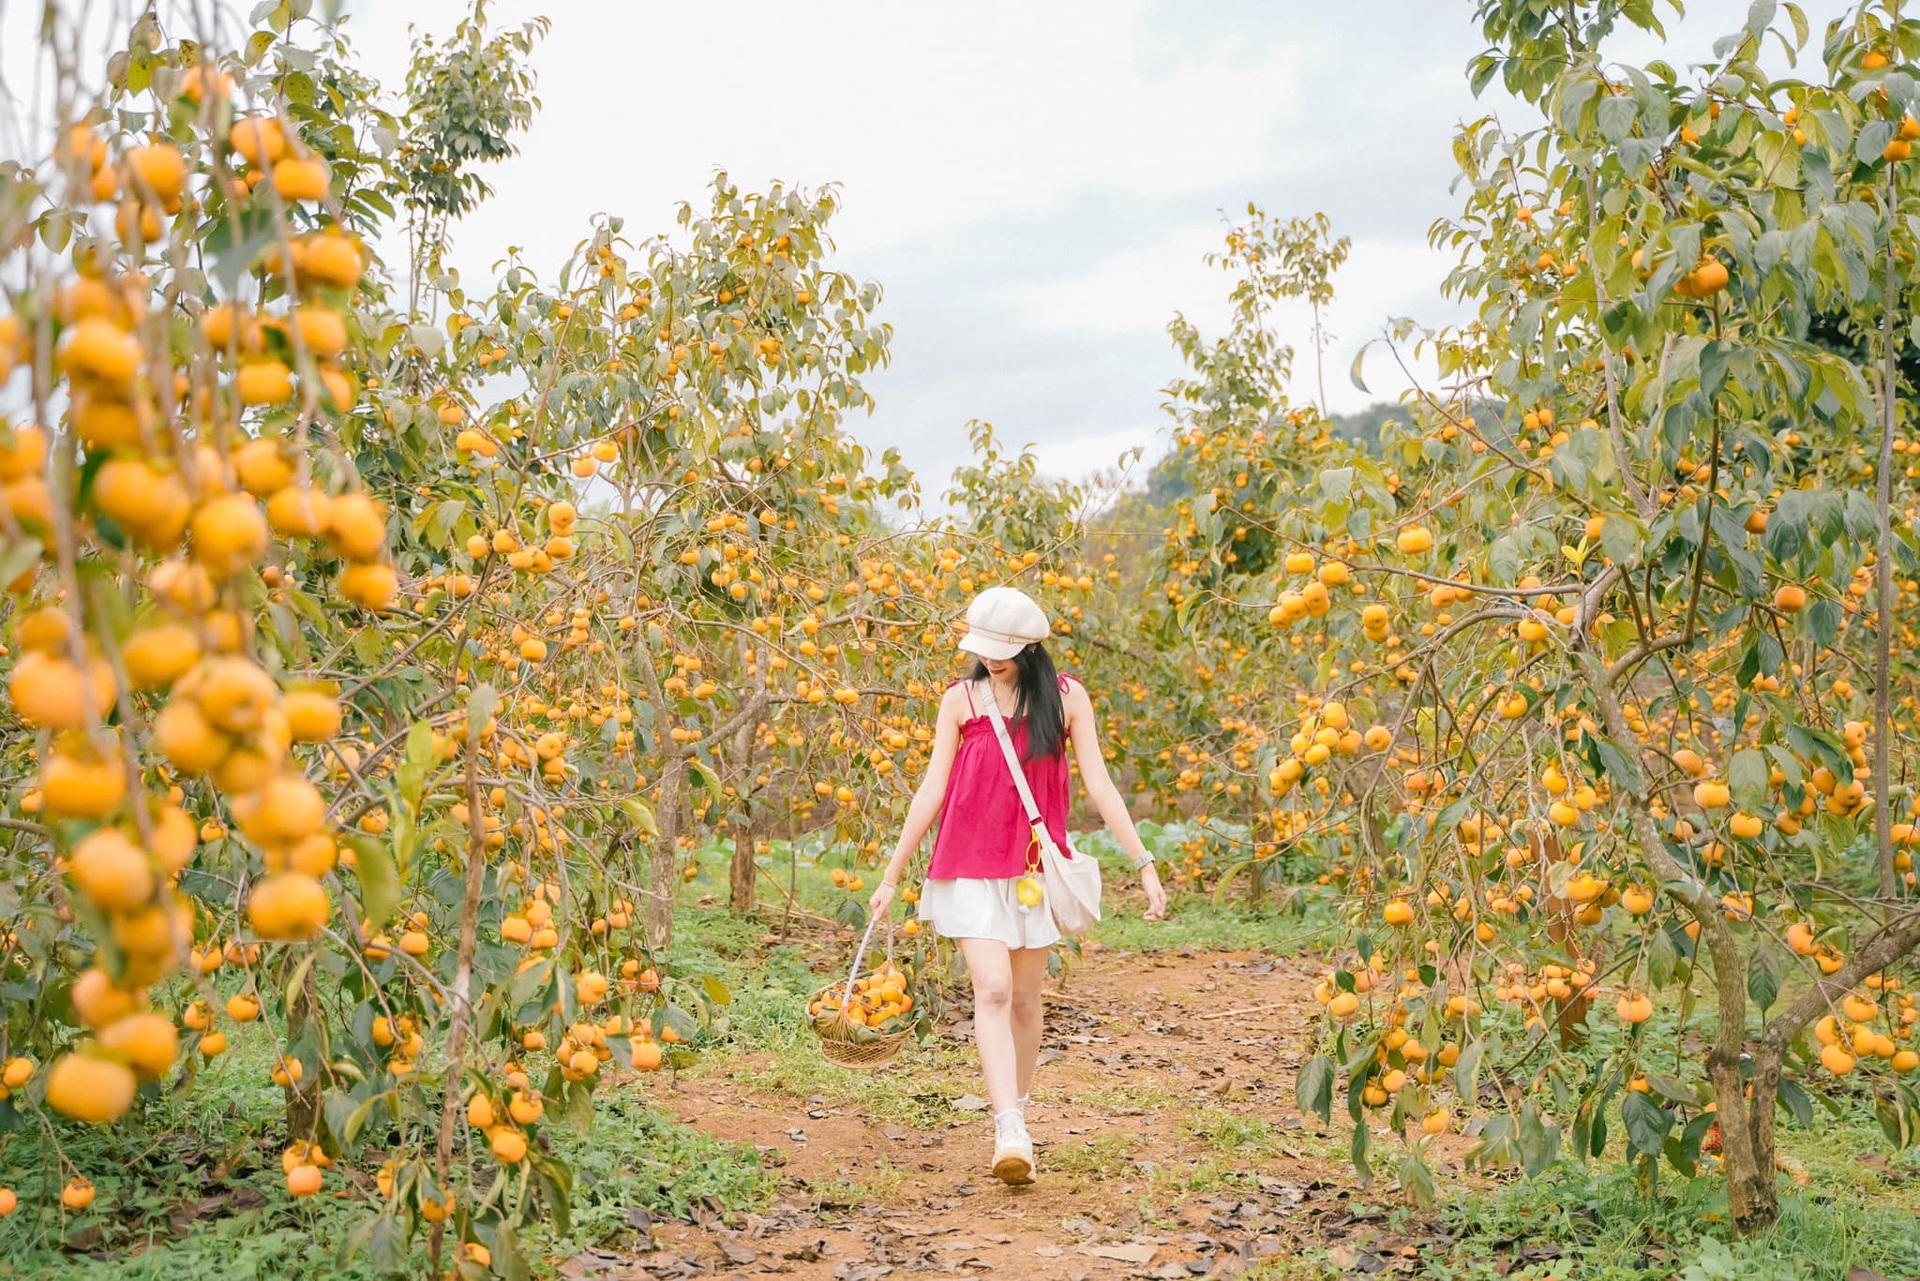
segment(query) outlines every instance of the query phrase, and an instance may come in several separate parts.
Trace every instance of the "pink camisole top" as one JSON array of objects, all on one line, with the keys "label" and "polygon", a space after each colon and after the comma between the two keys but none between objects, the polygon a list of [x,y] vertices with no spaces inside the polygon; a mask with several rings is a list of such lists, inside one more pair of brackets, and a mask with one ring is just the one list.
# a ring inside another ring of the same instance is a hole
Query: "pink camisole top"
[{"label": "pink camisole top", "polygon": [[[972,715],[961,726],[961,738],[949,777],[927,879],[1002,879],[1024,874],[1031,827],[988,715],[975,705],[971,686],[966,687]],[[1054,755],[1035,760],[1025,760],[1026,728],[1024,716],[1008,720],[1008,730],[1047,830],[1063,854],[1068,853],[1066,822],[1070,806],[1070,785],[1065,738]],[[1065,694],[1070,677],[1060,676],[1060,688]]]}]

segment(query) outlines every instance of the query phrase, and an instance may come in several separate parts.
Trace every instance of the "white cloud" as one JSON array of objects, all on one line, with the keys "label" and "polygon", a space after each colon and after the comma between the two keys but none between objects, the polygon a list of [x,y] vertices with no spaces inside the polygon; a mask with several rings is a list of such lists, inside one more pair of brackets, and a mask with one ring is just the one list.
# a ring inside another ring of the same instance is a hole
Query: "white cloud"
[{"label": "white cloud", "polygon": [[1177,309],[1205,331],[1216,331],[1226,323],[1228,278],[1221,269],[1207,267],[1203,255],[1223,248],[1224,222],[1174,229],[1153,242],[1113,254],[1087,273],[1072,279],[1014,281],[1001,291],[1001,299],[1013,316],[1028,325],[1086,334],[1139,333],[1164,327]]},{"label": "white cloud", "polygon": [[[1079,335],[1141,334],[1160,329],[1177,310],[1210,338],[1220,334],[1229,321],[1227,294],[1233,279],[1222,269],[1205,265],[1204,254],[1220,248],[1223,231],[1219,224],[1179,229],[1154,242],[1115,254],[1084,275],[1063,280],[1015,282],[1001,292],[1010,313],[1026,325]],[[1384,351],[1368,361],[1368,393],[1353,387],[1348,374],[1353,355],[1381,333],[1391,317],[1417,310],[1432,321],[1438,285],[1449,265],[1447,258],[1420,243],[1374,239],[1354,240],[1348,260],[1334,279],[1338,297],[1322,318],[1330,342],[1325,361],[1328,407],[1348,410],[1403,390],[1407,381]],[[1303,400],[1316,398],[1311,341],[1312,310],[1304,303],[1283,302],[1271,312],[1272,328],[1297,349],[1290,393]]]},{"label": "white cloud", "polygon": [[[1144,0],[1071,0],[1041,5],[995,0],[959,6],[908,5],[872,0],[800,8],[767,0],[735,0],[718,27],[708,6],[504,0],[489,11],[503,25],[544,10],[554,18],[552,33],[536,56],[545,108],[518,158],[494,170],[505,199],[473,218],[468,238],[483,243],[571,243],[582,217],[596,208],[625,212],[645,227],[664,226],[675,202],[698,196],[717,164],[747,183],[843,181],[849,197],[835,236],[846,251],[865,252],[996,215],[1044,212],[1087,185],[1158,194],[1244,180],[1265,166],[1267,132],[1291,111],[1292,57],[1284,46],[1254,58],[1238,41],[1224,39],[1160,75],[1142,67]],[[351,18],[356,42],[384,83],[401,83],[408,23],[445,31],[466,5],[456,0],[368,1]],[[531,196],[551,215],[531,225],[523,218]]]},{"label": "white cloud", "polygon": [[1047,475],[1077,478],[1114,468],[1124,454],[1136,448],[1142,451],[1140,461],[1129,469],[1134,480],[1143,480],[1147,469],[1163,450],[1166,427],[1141,424],[1095,434],[1034,443],[1034,452],[1039,469]]}]

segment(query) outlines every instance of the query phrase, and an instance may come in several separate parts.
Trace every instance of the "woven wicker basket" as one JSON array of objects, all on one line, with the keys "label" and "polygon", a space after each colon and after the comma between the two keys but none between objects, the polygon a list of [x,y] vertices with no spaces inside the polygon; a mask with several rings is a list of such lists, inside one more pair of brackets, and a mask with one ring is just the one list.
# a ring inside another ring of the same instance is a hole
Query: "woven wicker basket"
[{"label": "woven wicker basket", "polygon": [[[911,1026],[888,1032],[879,1032],[851,1022],[835,1009],[810,1018],[809,1024],[827,1061],[841,1067],[858,1070],[876,1070],[894,1059],[911,1033]],[[826,984],[807,999],[806,1006],[810,1010],[815,1003],[830,995],[839,997],[843,1003],[848,997],[878,920],[870,919],[857,950],[847,979]],[[891,959],[893,947],[893,933],[890,919],[887,924],[886,955]]]},{"label": "woven wicker basket", "polygon": [[[824,1058],[839,1067],[860,1070],[875,1070],[891,1062],[911,1035],[911,1027],[889,1032],[879,1032],[847,1023],[827,1013],[809,1020]],[[837,981],[822,987],[808,999],[808,1006],[828,995],[844,995],[845,985]],[[855,1039],[848,1039],[842,1029],[856,1034]]]}]

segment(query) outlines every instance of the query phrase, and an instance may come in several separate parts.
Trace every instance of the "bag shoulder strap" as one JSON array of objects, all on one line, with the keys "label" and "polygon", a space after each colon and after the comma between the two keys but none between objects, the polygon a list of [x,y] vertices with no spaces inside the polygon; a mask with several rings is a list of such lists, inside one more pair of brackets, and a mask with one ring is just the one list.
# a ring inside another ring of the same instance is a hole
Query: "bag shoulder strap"
[{"label": "bag shoulder strap", "polygon": [[1014,747],[1004,719],[998,707],[989,683],[984,692],[982,702],[991,721],[1004,758],[1023,803],[1030,825],[1038,828],[1044,822]]}]

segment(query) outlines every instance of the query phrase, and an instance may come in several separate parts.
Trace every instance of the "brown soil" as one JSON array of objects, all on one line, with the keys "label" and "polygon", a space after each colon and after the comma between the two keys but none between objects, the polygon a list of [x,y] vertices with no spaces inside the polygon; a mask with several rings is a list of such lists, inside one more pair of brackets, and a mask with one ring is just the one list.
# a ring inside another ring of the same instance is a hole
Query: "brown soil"
[{"label": "brown soil", "polygon": [[[998,1183],[987,1170],[991,1129],[982,1101],[954,1091],[949,1073],[931,1098],[923,1052],[910,1045],[884,1073],[903,1093],[930,1098],[923,1127],[883,1121],[823,1099],[753,1087],[733,1077],[765,1078],[752,1055],[726,1061],[657,1095],[669,1112],[719,1138],[760,1149],[780,1180],[772,1207],[734,1222],[666,1223],[652,1227],[653,1251],[638,1256],[584,1255],[563,1266],[563,1276],[625,1278],[777,1274],[848,1281],[925,1272],[1052,1278],[1225,1275],[1273,1270],[1309,1244],[1331,1247],[1336,1265],[1378,1272],[1408,1267],[1414,1248],[1373,1226],[1385,1216],[1348,1204],[1357,1189],[1342,1138],[1299,1116],[1293,1079],[1319,1019],[1307,963],[1248,953],[1123,954],[1092,949],[1062,987],[1047,992],[1048,1032],[1028,1123],[1039,1151],[1037,1183],[1017,1190]],[[964,1043],[969,1027],[962,1016],[947,1034]]]}]

